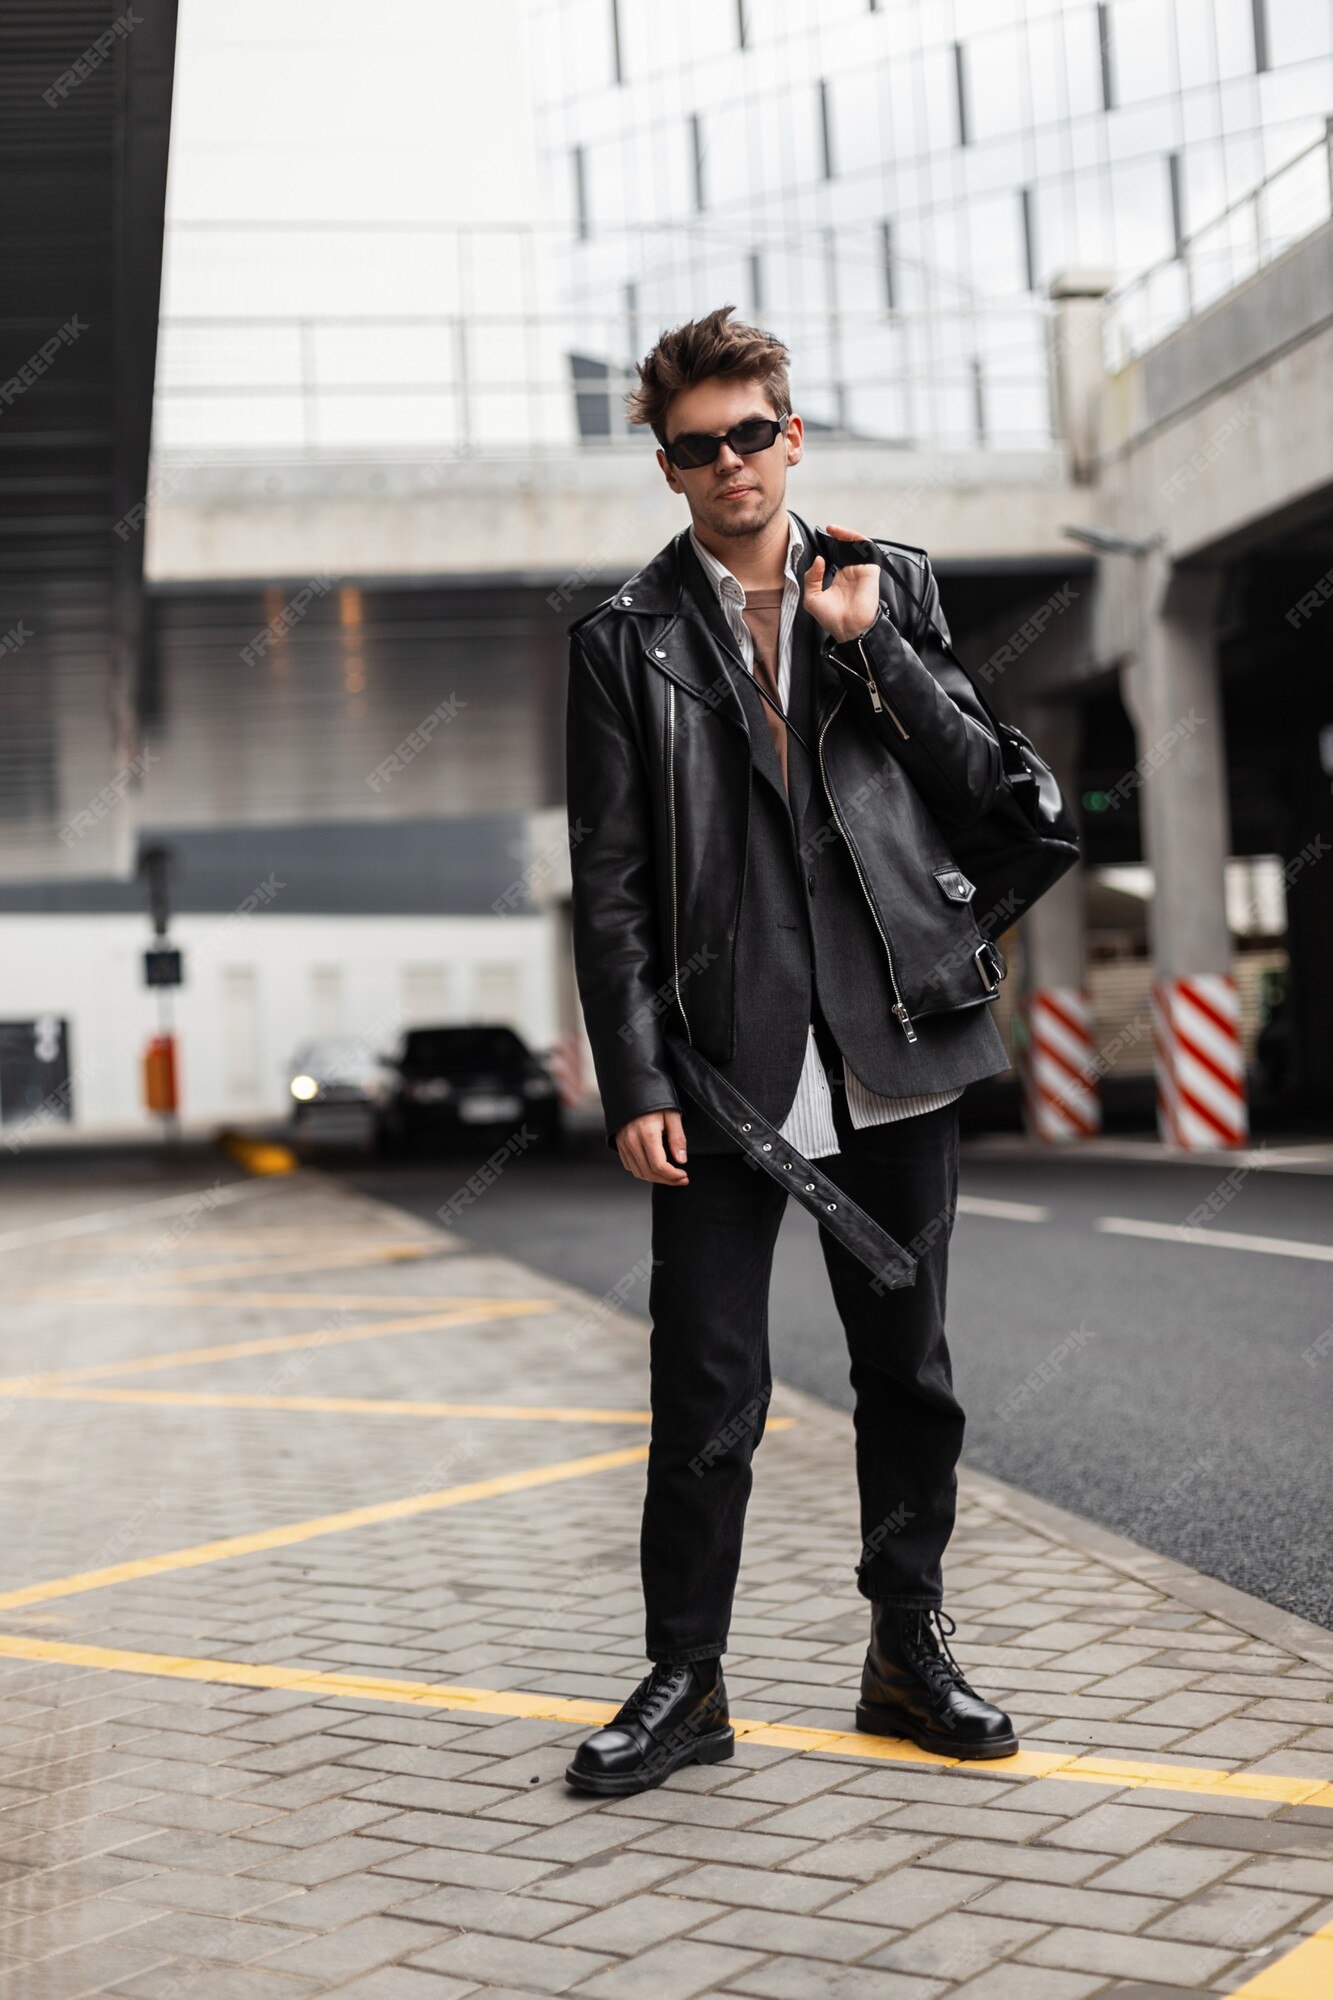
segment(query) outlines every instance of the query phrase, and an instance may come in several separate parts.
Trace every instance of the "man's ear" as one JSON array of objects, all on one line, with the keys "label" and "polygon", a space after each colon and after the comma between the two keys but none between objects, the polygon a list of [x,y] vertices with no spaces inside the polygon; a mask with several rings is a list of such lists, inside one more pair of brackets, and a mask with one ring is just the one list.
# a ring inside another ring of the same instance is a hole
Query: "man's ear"
[{"label": "man's ear", "polygon": [[656,459],[666,479],[668,486],[673,492],[683,495],[684,490],[677,476],[675,468],[668,461],[662,448],[658,446],[656,453]]},{"label": "man's ear", "polygon": [[801,418],[793,413],[790,417],[787,431],[784,435],[787,451],[786,463],[789,467],[800,462],[803,456],[803,426]]}]

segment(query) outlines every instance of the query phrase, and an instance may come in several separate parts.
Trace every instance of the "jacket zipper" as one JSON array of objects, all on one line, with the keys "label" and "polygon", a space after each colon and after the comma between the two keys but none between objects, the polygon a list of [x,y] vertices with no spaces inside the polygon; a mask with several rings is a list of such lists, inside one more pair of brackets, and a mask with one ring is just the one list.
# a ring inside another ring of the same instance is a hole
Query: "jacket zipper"
[{"label": "jacket zipper", "polygon": [[857,850],[840,815],[829,783],[824,755],[824,735],[845,698],[845,690],[840,694],[819,732],[818,751],[822,781],[835,819],[851,854],[866,899],[885,948],[890,978],[895,998],[892,1011],[899,1021],[910,1044],[918,1039],[913,1023],[903,1001],[898,985],[890,946],[867,882]]},{"label": "jacket zipper", "polygon": [[674,761],[675,693],[674,683],[668,681],[667,736],[668,785],[668,811],[669,833],[673,976],[676,1001],[691,1045],[693,1040],[687,1015],[681,999],[678,947],[676,840]]},{"label": "jacket zipper", "polygon": [[862,661],[866,669],[865,676],[874,712],[886,711],[905,740],[909,738],[909,733],[894,710],[882,699],[866,654],[863,640],[858,640],[858,647]]}]

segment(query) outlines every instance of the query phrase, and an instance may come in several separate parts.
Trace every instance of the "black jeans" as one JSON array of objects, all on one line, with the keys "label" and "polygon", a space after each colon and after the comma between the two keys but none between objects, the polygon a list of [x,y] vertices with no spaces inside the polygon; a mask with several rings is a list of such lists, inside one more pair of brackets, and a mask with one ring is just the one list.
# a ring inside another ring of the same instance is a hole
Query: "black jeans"
[{"label": "black jeans", "polygon": [[[763,1433],[771,1382],[768,1347],[768,1296],[774,1247],[787,1196],[783,1187],[738,1152],[698,1156],[688,1163],[689,1186],[652,1188],[651,1365],[652,1428],[641,1542],[647,1656],[657,1663],[718,1656],[726,1647],[755,1448]],[[942,1602],[941,1558],[953,1529],[964,1414],[955,1397],[944,1327],[948,1246],[957,1200],[959,1103],[860,1131],[852,1128],[838,1066],[832,1100],[841,1153],[825,1157],[824,1170],[919,1259],[915,1284],[902,1290],[878,1289],[870,1271],[821,1227],[821,1246],[850,1353],[862,1543],[856,1574],[859,1591],[874,1602],[926,1607]]]}]

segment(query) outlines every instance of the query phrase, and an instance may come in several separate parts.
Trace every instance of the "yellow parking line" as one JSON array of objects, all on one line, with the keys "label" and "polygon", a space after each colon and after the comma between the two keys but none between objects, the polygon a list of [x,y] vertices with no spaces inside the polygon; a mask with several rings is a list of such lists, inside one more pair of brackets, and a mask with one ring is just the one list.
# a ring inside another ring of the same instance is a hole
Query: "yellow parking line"
[{"label": "yellow parking line", "polygon": [[1333,1991],[1333,1922],[1325,1926],[1232,1992],[1231,2000],[1326,2000]]},{"label": "yellow parking line", "polygon": [[[77,1666],[128,1674],[291,1691],[319,1697],[356,1698],[435,1709],[595,1726],[612,1718],[614,1703],[410,1680],[140,1652],[19,1635],[0,1635],[0,1657]],[[1262,1772],[1165,1765],[1020,1749],[1015,1755],[988,1763],[985,1769],[1003,1777],[1057,1778],[1106,1786],[1108,1778],[1122,1786],[1333,1809],[1333,1786],[1326,1781]],[[955,1767],[962,1761],[928,1752],[902,1739],[733,1718],[737,1738],[764,1746],[877,1761]],[[1301,2000],[1309,1989],[1255,1990],[1256,2000]]]},{"label": "yellow parking line", "polygon": [[[269,1276],[284,1271],[299,1272],[412,1261],[441,1255],[447,1246],[416,1242],[346,1248],[340,1251],[331,1249],[318,1252],[284,1253],[276,1256],[229,1261],[161,1271],[164,1282],[250,1276]],[[81,1283],[32,1288],[24,1294],[31,1298],[82,1296],[100,1298],[118,1285],[115,1273],[109,1273],[101,1278]]]},{"label": "yellow parking line", "polygon": [[[604,1424],[647,1424],[652,1420],[650,1411],[570,1406],[525,1406],[449,1401],[417,1401],[327,1396],[69,1387],[55,1386],[22,1388],[11,1393],[27,1399],[212,1409],[223,1408],[379,1415],[420,1418],[457,1417],[520,1421]],[[769,1419],[768,1431],[791,1424],[792,1419]]]},{"label": "yellow parking line", "polygon": [[411,1310],[423,1314],[493,1303],[491,1299],[457,1295],[423,1295],[271,1291],[235,1291],[182,1287],[135,1290],[108,1280],[106,1292],[51,1285],[23,1295],[49,1302],[104,1304],[199,1304],[224,1307],[293,1310]]},{"label": "yellow parking line", "polygon": [[0,1593],[0,1610],[52,1601],[144,1578],[302,1543],[317,1538],[582,1477],[646,1460],[647,1446],[636,1446],[495,1477],[429,1493],[418,1494],[121,1563]]},{"label": "yellow parking line", "polygon": [[[211,1409],[220,1408],[358,1414],[416,1418],[472,1418],[511,1421],[641,1425],[651,1422],[651,1411],[577,1406],[525,1406],[449,1401],[428,1401],[234,1392],[204,1392],[26,1385],[9,1392],[15,1399]],[[765,1434],[790,1428],[797,1420],[789,1417],[769,1418]]]},{"label": "yellow parking line", "polygon": [[400,1318],[343,1329],[323,1328],[304,1333],[271,1336],[152,1356],[144,1356],[0,1381],[0,1394],[24,1395],[36,1389],[120,1374],[149,1372],[278,1352],[318,1348],[411,1333],[465,1326],[494,1319],[540,1314],[552,1310],[551,1300],[497,1300],[490,1303],[471,1302],[463,1312],[406,1315]]}]

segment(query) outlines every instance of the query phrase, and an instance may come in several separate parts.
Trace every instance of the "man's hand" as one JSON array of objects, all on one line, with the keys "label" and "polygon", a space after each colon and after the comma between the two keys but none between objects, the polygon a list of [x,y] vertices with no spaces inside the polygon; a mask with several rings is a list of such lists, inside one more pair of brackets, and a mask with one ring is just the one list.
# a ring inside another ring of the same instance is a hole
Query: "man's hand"
[{"label": "man's hand", "polygon": [[615,1136],[617,1149],[625,1169],[639,1179],[674,1186],[688,1185],[688,1175],[668,1160],[667,1151],[683,1162],[687,1153],[680,1113],[674,1109],[661,1109],[648,1112],[622,1126]]},{"label": "man's hand", "polygon": [[[838,644],[855,639],[867,630],[874,621],[880,605],[880,566],[876,563],[861,563],[838,569],[832,584],[824,591],[823,582],[826,565],[823,556],[817,556],[806,571],[803,589],[803,606]],[[833,538],[854,542],[868,539],[849,529],[829,524],[826,532]]]}]

